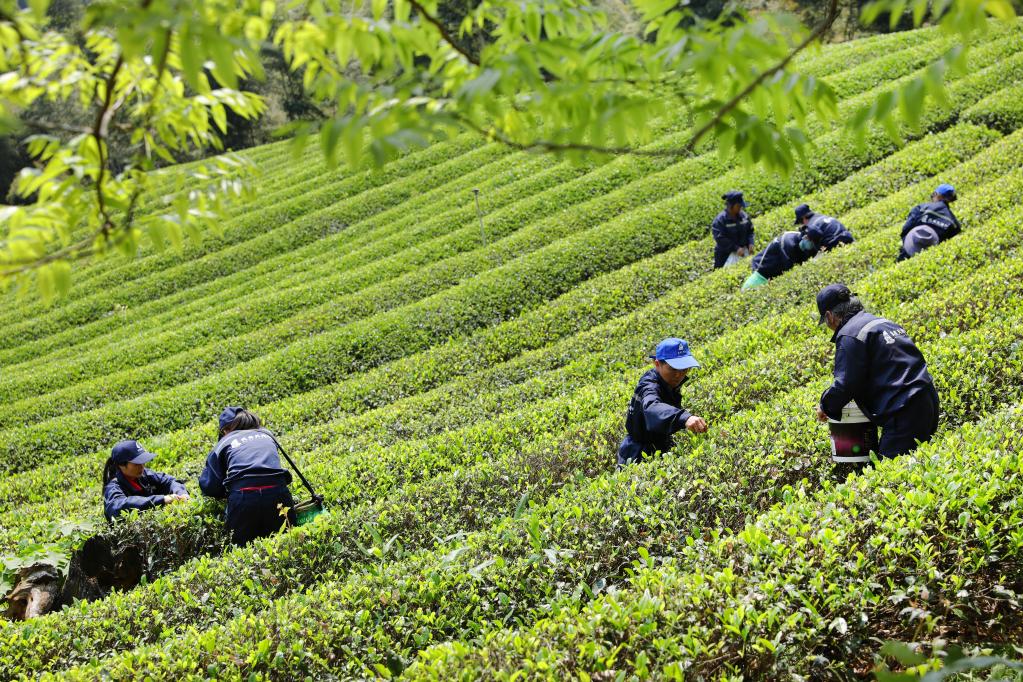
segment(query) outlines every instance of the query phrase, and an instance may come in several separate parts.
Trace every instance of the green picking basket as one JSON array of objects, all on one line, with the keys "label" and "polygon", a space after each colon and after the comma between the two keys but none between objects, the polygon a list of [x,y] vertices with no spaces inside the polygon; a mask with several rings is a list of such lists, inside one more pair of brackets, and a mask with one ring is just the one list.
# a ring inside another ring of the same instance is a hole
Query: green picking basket
[{"label": "green picking basket", "polygon": [[311,522],[325,511],[322,499],[315,497],[312,499],[296,504],[294,508],[296,519],[296,526],[301,526]]},{"label": "green picking basket", "polygon": [[766,284],[769,280],[763,276],[758,272],[753,272],[745,281],[742,286],[742,290],[752,289]]}]

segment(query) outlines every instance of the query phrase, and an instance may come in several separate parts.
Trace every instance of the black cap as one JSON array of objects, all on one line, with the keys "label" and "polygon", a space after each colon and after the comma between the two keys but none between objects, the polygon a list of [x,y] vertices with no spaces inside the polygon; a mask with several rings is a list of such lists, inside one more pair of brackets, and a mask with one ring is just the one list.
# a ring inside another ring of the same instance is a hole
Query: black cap
[{"label": "black cap", "polygon": [[143,464],[147,463],[155,457],[153,453],[146,451],[143,446],[134,440],[126,440],[117,443],[112,449],[111,453],[111,457],[114,462],[119,465],[128,463]]},{"label": "black cap", "polygon": [[825,313],[831,310],[840,304],[850,301],[854,295],[851,291],[845,284],[835,283],[825,287],[818,293],[816,298],[817,306],[820,316],[818,324],[822,324],[825,319]]},{"label": "black cap", "polygon": [[814,213],[806,203],[800,205],[795,208],[795,216],[794,225],[800,225],[805,217]]},{"label": "black cap", "polygon": [[243,411],[244,407],[232,406],[227,406],[222,412],[219,418],[219,425],[221,431],[232,422],[233,422],[239,412]]},{"label": "black cap", "polygon": [[747,205],[743,196],[743,192],[735,190],[724,193],[721,198],[725,201],[727,205],[740,204],[744,209]]}]

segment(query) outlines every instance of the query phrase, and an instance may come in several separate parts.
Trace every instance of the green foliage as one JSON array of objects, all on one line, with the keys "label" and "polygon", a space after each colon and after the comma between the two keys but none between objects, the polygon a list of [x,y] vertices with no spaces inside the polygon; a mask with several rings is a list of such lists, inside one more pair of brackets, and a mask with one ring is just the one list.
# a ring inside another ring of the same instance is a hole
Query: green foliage
[{"label": "green foliage", "polygon": [[[642,24],[640,35],[612,27],[603,9],[584,0],[521,3],[516,0],[482,0],[467,12],[456,37],[439,17],[436,0],[373,1],[366,13],[355,3],[314,0],[294,3],[282,12],[274,2],[221,0],[197,6],[172,0],[90,2],[79,23],[81,41],[73,41],[49,27],[45,0],[23,9],[8,0],[0,13],[0,134],[15,129],[18,115],[38,101],[70,103],[95,119],[94,125],[68,131],[56,121],[34,121],[26,141],[36,164],[21,173],[14,191],[28,203],[0,211],[0,281],[23,280],[35,273],[44,300],[67,294],[71,281],[70,260],[95,253],[135,254],[142,239],[158,250],[199,236],[201,226],[217,231],[227,199],[243,196],[235,160],[224,157],[205,170],[215,181],[205,191],[181,192],[160,210],[137,211],[139,198],[152,190],[152,163],[193,148],[216,147],[227,129],[228,112],[245,119],[260,115],[265,104],[243,84],[264,75],[258,54],[268,41],[276,45],[312,97],[338,113],[316,129],[305,123],[295,126],[299,147],[314,133],[327,163],[358,166],[367,158],[380,165],[428,143],[468,130],[514,148],[557,151],[579,160],[590,154],[633,153],[686,157],[709,138],[724,157],[789,174],[818,141],[806,128],[812,117],[826,123],[841,118],[861,137],[872,123],[880,123],[895,142],[903,139],[892,113],[899,109],[912,130],[918,127],[927,98],[945,104],[945,73],[964,69],[968,44],[988,30],[987,17],[1014,18],[1013,6],[1004,0],[913,2],[913,25],[932,20],[959,40],[921,74],[848,116],[840,117],[835,90],[792,59],[824,33],[837,16],[837,1],[830,4],[824,23],[811,31],[785,13],[703,19],[671,2],[638,0],[632,5]],[[669,112],[695,124],[675,148],[643,151],[657,119]],[[137,152],[124,168],[114,168],[108,151],[111,129],[126,133]],[[865,7],[867,23],[886,10],[896,20],[908,4],[903,0],[881,0]],[[481,35],[481,48],[469,52],[465,45]]]},{"label": "green foliage", "polygon": [[[243,548],[225,548],[219,505],[194,502],[136,515],[101,533],[119,546],[141,547],[150,570],[143,585],[27,623],[0,623],[0,678],[109,679],[501,678],[846,677],[881,665],[876,638],[911,642],[924,659],[889,667],[918,677],[962,664],[939,642],[987,640],[969,654],[1012,656],[1001,644],[1017,632],[1021,549],[1018,422],[1023,383],[1023,212],[1004,200],[1023,191],[1023,131],[1008,133],[961,120],[972,106],[1023,81],[1020,29],[997,28],[968,52],[969,73],[951,74],[947,107],[891,113],[903,150],[877,125],[858,144],[826,121],[807,120],[820,148],[789,176],[732,165],[708,146],[691,158],[624,156],[603,164],[572,164],[462,137],[404,156],[380,175],[327,169],[278,145],[246,154],[269,171],[250,209],[235,209],[220,242],[185,245],[180,255],[144,248],[138,261],[95,263],[64,302],[52,309],[33,303],[0,312],[0,441],[7,450],[0,463],[1,554],[36,544],[67,552],[59,523],[86,523],[99,517],[98,469],[112,440],[138,435],[158,455],[153,467],[193,481],[215,432],[210,420],[226,400],[255,407],[331,503],[316,522]],[[917,456],[879,464],[862,476],[835,482],[825,430],[811,415],[830,374],[831,345],[816,321],[811,292],[836,279],[849,282],[873,310],[905,325],[927,357],[944,406],[941,431]],[[747,191],[760,245],[791,226],[792,205],[805,201],[849,225],[858,241],[792,270],[757,291],[739,292],[744,268],[711,271],[708,225],[726,188]],[[679,435],[676,450],[620,473],[612,465],[624,407],[651,346],[669,332],[688,337],[703,365],[684,389],[685,404],[712,424],[705,436]],[[919,77],[950,42],[936,30],[837,47],[800,58],[800,69],[828,78],[844,117]],[[940,182],[954,183],[965,233],[904,263],[894,259],[903,217]],[[668,116],[657,120],[648,149],[669,149],[689,139],[691,121]],[[138,210],[156,210],[193,166],[160,174]],[[484,246],[471,197],[481,187],[488,240]],[[180,191],[200,190],[210,182],[189,178]]]}]

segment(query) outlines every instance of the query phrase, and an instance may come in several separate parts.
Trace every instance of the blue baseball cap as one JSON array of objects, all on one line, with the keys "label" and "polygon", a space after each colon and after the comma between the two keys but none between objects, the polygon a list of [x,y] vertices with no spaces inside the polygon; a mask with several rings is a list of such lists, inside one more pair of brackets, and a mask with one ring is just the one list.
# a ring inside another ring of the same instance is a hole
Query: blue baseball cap
[{"label": "blue baseball cap", "polygon": [[227,406],[222,412],[219,418],[219,426],[221,431],[232,422],[233,422],[239,412],[245,409],[239,406]]},{"label": "blue baseball cap", "polygon": [[663,361],[676,370],[682,370],[696,367],[700,367],[700,365],[691,354],[688,343],[684,340],[677,338],[667,338],[657,345],[654,355],[650,356],[652,359]]},{"label": "blue baseball cap", "polygon": [[145,450],[143,446],[134,440],[125,440],[119,442],[112,448],[111,455],[112,460],[117,464],[145,464],[152,460],[156,455]]},{"label": "blue baseball cap", "polygon": [[934,194],[941,196],[949,201],[953,201],[957,198],[954,187],[950,184],[946,183],[942,183],[935,190]]},{"label": "blue baseball cap", "polygon": [[804,203],[796,207],[794,211],[795,212],[795,216],[794,225],[800,225],[805,217],[814,214],[809,205]]},{"label": "blue baseball cap", "polygon": [[822,324],[825,319],[825,313],[833,309],[840,304],[850,301],[854,295],[851,291],[845,284],[835,283],[824,287],[817,295],[816,299],[818,311],[820,314],[818,324]]},{"label": "blue baseball cap", "polygon": [[726,205],[740,204],[743,208],[747,208],[747,204],[744,199],[743,192],[735,190],[724,193],[721,198],[726,202]]}]

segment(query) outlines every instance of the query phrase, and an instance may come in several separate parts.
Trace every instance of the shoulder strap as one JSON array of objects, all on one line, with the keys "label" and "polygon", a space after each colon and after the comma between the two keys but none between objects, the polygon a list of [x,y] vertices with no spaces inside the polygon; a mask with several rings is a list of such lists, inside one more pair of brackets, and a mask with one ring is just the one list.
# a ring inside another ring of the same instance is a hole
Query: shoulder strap
[{"label": "shoulder strap", "polygon": [[856,335],[856,339],[861,342],[865,342],[868,334],[874,329],[882,324],[887,323],[888,320],[881,318],[876,318],[863,326]]},{"label": "shoulder strap", "polygon": [[287,453],[280,444],[272,433],[265,429],[260,429],[261,432],[269,436],[289,464],[294,470],[303,484],[308,490],[313,498],[322,502],[322,497],[316,494],[313,488]]}]

